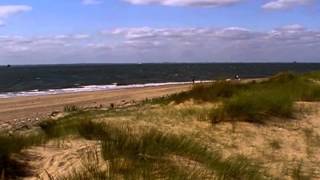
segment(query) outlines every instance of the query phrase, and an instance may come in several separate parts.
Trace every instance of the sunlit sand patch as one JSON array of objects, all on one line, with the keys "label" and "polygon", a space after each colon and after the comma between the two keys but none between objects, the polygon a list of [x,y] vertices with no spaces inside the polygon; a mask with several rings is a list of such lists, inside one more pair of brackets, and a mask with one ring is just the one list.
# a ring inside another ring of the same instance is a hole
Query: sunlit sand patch
[{"label": "sunlit sand patch", "polygon": [[27,180],[45,179],[55,178],[68,175],[70,173],[74,170],[77,170],[83,168],[83,162],[86,157],[88,153],[99,151],[99,147],[98,142],[79,139],[67,139],[65,140],[54,140],[42,146],[34,147],[23,152],[27,156],[34,157],[28,162],[30,166],[34,171],[34,177],[24,178]]}]

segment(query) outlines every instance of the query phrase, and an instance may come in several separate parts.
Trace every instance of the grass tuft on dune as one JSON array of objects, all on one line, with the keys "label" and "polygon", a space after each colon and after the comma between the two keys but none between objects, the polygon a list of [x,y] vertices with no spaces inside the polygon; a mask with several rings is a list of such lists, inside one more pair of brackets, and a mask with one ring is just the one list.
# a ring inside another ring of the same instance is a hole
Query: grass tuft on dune
[{"label": "grass tuft on dune", "polygon": [[[138,134],[133,133],[128,126],[116,126],[105,123],[98,123],[88,120],[82,121],[76,126],[78,135],[87,139],[101,141],[101,151],[103,159],[108,162],[109,168],[103,174],[104,179],[120,177],[127,179],[200,179],[214,177],[221,179],[265,179],[259,166],[245,158],[240,156],[223,159],[220,152],[211,150],[206,147],[183,135],[176,135],[164,133],[156,129],[150,129]],[[69,175],[70,179],[76,178],[83,179],[94,179],[101,176],[102,171],[95,171],[91,172],[85,170],[75,172]],[[70,120],[69,122],[63,121],[57,124],[53,125],[53,129],[57,128],[66,127],[70,128],[71,122],[77,120]],[[204,168],[195,170],[193,166],[183,164],[190,161]],[[174,157],[181,159],[181,163],[177,163]],[[69,179],[66,177],[61,177],[61,179]],[[60,136],[56,133],[56,137]]]},{"label": "grass tuft on dune", "polygon": [[235,82],[215,82],[211,84],[200,84],[196,85],[189,91],[173,95],[163,99],[162,102],[169,102],[173,101],[179,103],[192,99],[197,102],[220,102],[223,104],[218,108],[212,109],[211,116],[212,123],[223,121],[244,121],[261,123],[271,117],[290,118],[292,117],[295,111],[294,104],[297,101],[316,101],[320,99],[320,85],[315,82],[313,78],[317,77],[318,73],[312,73],[301,75],[287,72],[285,73],[280,73],[264,81],[260,82],[253,81],[245,83]]},{"label": "grass tuft on dune", "polygon": [[30,173],[28,169],[26,164],[19,162],[16,158],[12,157],[14,154],[19,153],[24,149],[34,145],[38,145],[44,142],[45,141],[45,137],[41,134],[36,134],[38,135],[29,135],[25,136],[19,135],[1,135],[0,138],[0,172],[4,179],[5,178],[12,179],[21,176],[25,176],[29,174]]}]

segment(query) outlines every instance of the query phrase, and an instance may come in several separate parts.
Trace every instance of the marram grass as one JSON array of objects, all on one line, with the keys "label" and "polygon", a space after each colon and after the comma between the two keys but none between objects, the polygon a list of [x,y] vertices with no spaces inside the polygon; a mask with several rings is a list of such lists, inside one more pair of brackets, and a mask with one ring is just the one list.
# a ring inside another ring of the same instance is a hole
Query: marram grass
[{"label": "marram grass", "polygon": [[246,83],[234,82],[223,82],[219,81],[211,84],[203,84],[195,85],[191,90],[184,92],[160,99],[158,101],[162,100],[163,103],[172,101],[179,103],[192,99],[197,102],[220,102],[223,104],[218,108],[212,109],[209,117],[212,121],[214,123],[222,121],[238,121],[263,122],[267,120],[271,117],[289,118],[292,117],[295,112],[294,103],[297,101],[316,101],[320,100],[320,84],[316,78],[319,77],[317,72],[300,75],[288,72],[286,73],[280,73],[262,82],[256,82],[254,81]]},{"label": "marram grass", "polygon": [[[164,133],[154,129],[147,130],[139,134],[135,134],[126,126],[116,126],[104,123],[98,123],[88,120],[82,120],[70,119],[67,121],[62,121],[56,124],[51,125],[53,129],[57,128],[66,127],[70,128],[71,121],[79,122],[76,126],[76,131],[72,130],[71,132],[77,132],[78,135],[87,139],[101,141],[101,154],[103,158],[109,166],[108,170],[103,170],[89,171],[85,169],[74,172],[67,177],[61,177],[61,179],[112,179],[119,177],[126,179],[210,179],[214,178],[219,179],[264,179],[264,174],[258,165],[247,159],[242,157],[231,157],[227,159],[223,159],[219,151],[215,151],[208,148],[183,135],[176,135]],[[186,162],[193,162],[204,168],[196,169],[191,166],[187,166],[177,163],[173,157],[178,157]],[[56,133],[62,132],[64,136],[66,132],[58,131],[53,131]],[[54,137],[60,137],[57,133]]]}]

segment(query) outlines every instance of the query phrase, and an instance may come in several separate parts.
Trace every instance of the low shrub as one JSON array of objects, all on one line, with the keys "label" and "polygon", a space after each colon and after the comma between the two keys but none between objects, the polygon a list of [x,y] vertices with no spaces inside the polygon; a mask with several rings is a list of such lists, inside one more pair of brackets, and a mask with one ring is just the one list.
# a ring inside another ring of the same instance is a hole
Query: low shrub
[{"label": "low shrub", "polygon": [[64,112],[76,112],[80,110],[80,108],[75,105],[66,105],[64,108]]}]

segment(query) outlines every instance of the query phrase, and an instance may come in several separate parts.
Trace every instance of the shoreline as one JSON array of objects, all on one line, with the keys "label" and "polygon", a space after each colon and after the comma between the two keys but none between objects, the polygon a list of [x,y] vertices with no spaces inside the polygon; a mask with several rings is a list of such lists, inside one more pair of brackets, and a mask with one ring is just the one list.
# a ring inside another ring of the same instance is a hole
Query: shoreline
[{"label": "shoreline", "polygon": [[[118,106],[129,105],[149,98],[149,99],[186,91],[192,87],[192,82],[181,82],[179,83],[169,83],[160,85],[158,84],[149,84],[149,86],[133,86],[125,88],[118,88],[102,90],[73,92],[53,94],[47,94],[35,96],[18,96],[6,98],[0,98],[0,131],[16,130],[24,127],[28,128],[36,124],[45,119],[52,118],[52,114],[58,114],[63,113],[64,107],[73,105],[82,108],[109,108],[111,104]],[[255,79],[243,79],[239,82],[244,83],[252,81],[262,81],[266,78],[257,78]],[[210,81],[201,81],[202,83],[215,82],[214,80]],[[200,81],[196,81],[196,83],[200,83]]]},{"label": "shoreline", "polygon": [[[189,85],[194,83],[192,82],[166,82],[162,83],[152,83],[140,84],[118,85],[114,84],[108,85],[88,85],[79,87],[67,88],[56,89],[40,90],[35,89],[35,90],[22,91],[14,92],[8,92],[0,93],[0,100],[2,99],[6,99],[20,97],[25,97],[42,96],[53,95],[68,94],[75,93],[88,92],[109,91],[125,89],[143,88],[146,87],[157,87],[173,85]],[[215,81],[209,80],[198,80],[194,82],[197,83],[204,83],[213,82]]]},{"label": "shoreline", "polygon": [[191,84],[180,84],[178,85],[168,85],[148,87],[141,87],[122,89],[105,90],[88,92],[82,92],[58,94],[36,96],[0,98],[0,130],[9,130],[16,129],[13,127],[28,127],[42,120],[50,117],[53,112],[63,112],[64,107],[68,105],[74,105],[83,108],[110,107],[110,104],[121,105],[132,102],[142,101],[147,98],[152,98],[159,97],[188,90],[191,86]]}]

